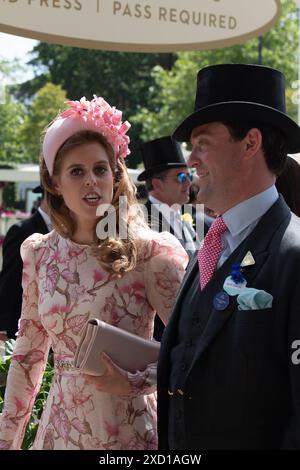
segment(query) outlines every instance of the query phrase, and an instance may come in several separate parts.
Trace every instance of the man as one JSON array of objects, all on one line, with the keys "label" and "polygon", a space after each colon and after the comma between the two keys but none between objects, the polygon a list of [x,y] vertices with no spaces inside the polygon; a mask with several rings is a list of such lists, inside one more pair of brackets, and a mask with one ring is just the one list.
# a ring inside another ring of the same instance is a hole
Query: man
[{"label": "man", "polygon": [[145,169],[138,177],[138,181],[146,181],[146,188],[148,192],[148,200],[145,205],[147,209],[149,224],[151,228],[159,232],[167,230],[178,238],[181,243],[191,257],[194,253],[196,249],[196,234],[191,224],[184,221],[181,216],[181,207],[189,202],[189,190],[191,186],[192,177],[188,168],[179,144],[168,136],[149,141],[141,146],[141,151]]},{"label": "man", "polygon": [[[189,190],[191,186],[191,176],[179,144],[174,141],[168,136],[149,141],[141,146],[141,151],[145,169],[138,177],[138,181],[146,181],[146,188],[149,194],[147,203],[145,205],[147,212],[150,227],[158,232],[167,231],[176,236],[188,253],[191,258],[197,247],[197,239],[196,234],[191,223],[184,221],[181,215],[181,206],[189,202]],[[164,325],[158,316],[156,316],[154,334],[155,339],[160,340],[164,329]]]},{"label": "man", "polygon": [[269,68],[252,65],[225,64],[207,67],[199,72],[198,77],[195,111],[176,130],[174,136],[178,141],[191,140],[192,150],[188,164],[196,169],[201,182],[198,200],[220,215],[211,226],[198,252],[198,259],[190,264],[162,342],[158,370],[158,424],[160,449],[300,449],[300,219],[292,214],[275,187],[276,176],[284,164],[287,152],[295,153],[300,151],[300,128],[285,114],[284,77],[280,72]]},{"label": "man", "polygon": [[[20,253],[20,247],[24,240],[34,233],[47,234],[51,228],[50,218],[47,214],[47,204],[44,198],[42,200],[41,205],[31,217],[10,227],[5,237],[3,245],[3,261],[2,270],[0,274],[0,303],[1,307],[0,314],[0,340],[4,341],[10,338],[14,338],[18,329],[18,321],[21,315],[22,297],[22,285],[21,287],[23,265]],[[43,193],[43,188],[40,185],[33,190],[34,193]]]}]

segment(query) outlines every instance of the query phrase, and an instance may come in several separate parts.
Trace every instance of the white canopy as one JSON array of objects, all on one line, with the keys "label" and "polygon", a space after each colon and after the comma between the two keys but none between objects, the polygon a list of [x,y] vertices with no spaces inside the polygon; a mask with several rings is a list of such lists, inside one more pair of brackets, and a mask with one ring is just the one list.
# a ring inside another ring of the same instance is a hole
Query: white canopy
[{"label": "white canopy", "polygon": [[[13,182],[35,182],[39,183],[40,179],[39,172],[39,166],[31,164],[25,164],[19,165],[13,169],[0,169],[0,181]],[[141,173],[142,169],[127,169],[134,183],[137,183],[137,176]]]},{"label": "white canopy", "polygon": [[[39,183],[40,179],[39,174],[39,166],[32,164],[25,164],[19,165],[13,169],[0,169],[0,181],[13,182],[26,182]],[[129,167],[128,171],[134,183],[138,184],[137,178],[139,174],[144,170],[142,169],[130,169]],[[289,155],[296,159],[300,163],[300,153],[298,154]],[[183,150],[184,155],[186,159],[190,152],[184,149]]]}]

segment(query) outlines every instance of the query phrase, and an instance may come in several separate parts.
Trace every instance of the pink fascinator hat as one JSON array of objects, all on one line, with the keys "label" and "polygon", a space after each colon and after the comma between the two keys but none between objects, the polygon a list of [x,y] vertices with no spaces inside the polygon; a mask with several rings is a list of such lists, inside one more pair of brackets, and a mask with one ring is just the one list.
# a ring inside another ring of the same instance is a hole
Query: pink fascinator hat
[{"label": "pink fascinator hat", "polygon": [[45,134],[43,144],[43,156],[50,176],[52,176],[56,154],[64,142],[70,137],[78,132],[88,130],[97,132],[104,136],[113,149],[115,154],[116,159],[125,158],[130,152],[128,145],[130,140],[126,133],[130,127],[130,123],[126,121],[122,123],[122,112],[111,106],[101,97],[95,96],[90,102],[84,96],[78,101],[67,101],[69,109],[59,114],[57,117],[48,127]]}]

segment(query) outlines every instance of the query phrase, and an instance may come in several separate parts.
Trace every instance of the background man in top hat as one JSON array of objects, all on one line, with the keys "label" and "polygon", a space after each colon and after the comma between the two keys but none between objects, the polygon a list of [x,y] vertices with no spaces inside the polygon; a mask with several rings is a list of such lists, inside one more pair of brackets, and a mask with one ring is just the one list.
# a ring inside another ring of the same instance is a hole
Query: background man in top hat
[{"label": "background man in top hat", "polygon": [[159,231],[168,230],[177,237],[190,256],[194,253],[197,247],[195,242],[196,235],[192,225],[182,220],[180,210],[181,206],[188,203],[189,199],[189,190],[191,186],[191,175],[179,144],[168,136],[149,141],[141,146],[141,151],[145,169],[138,177],[138,181],[145,181],[148,194],[148,200],[146,206],[148,213],[149,223],[152,229]]},{"label": "background man in top hat", "polygon": [[287,152],[294,153],[300,150],[300,128],[285,114],[284,77],[279,71],[260,66],[231,64],[211,66],[199,71],[198,78],[195,112],[183,121],[174,134],[177,140],[191,140],[192,151],[188,164],[195,168],[201,180],[201,185],[198,199],[220,215],[211,226],[198,252],[198,258],[189,267],[163,338],[158,368],[158,424],[160,449],[300,449],[300,244],[300,219],[292,214],[274,186],[275,177],[285,161]]},{"label": "background man in top hat", "polygon": [[[0,274],[0,340],[4,341],[9,338],[14,338],[18,328],[18,321],[21,315],[22,297],[22,288],[21,284],[23,264],[20,253],[20,247],[24,240],[34,233],[47,234],[51,228],[50,219],[47,214],[47,204],[44,198],[40,206],[34,214],[27,219],[15,224],[8,230],[3,243],[3,261],[2,270]],[[44,192],[42,187],[38,186],[31,192],[43,194]]]},{"label": "background man in top hat", "polygon": [[[177,237],[190,256],[194,255],[197,245],[197,240],[196,233],[191,224],[181,219],[181,206],[189,202],[189,190],[191,186],[191,181],[190,172],[188,168],[179,144],[173,141],[170,136],[166,136],[147,142],[141,146],[141,151],[145,169],[138,177],[138,181],[146,181],[146,188],[148,192],[148,200],[145,205],[147,210],[149,224],[152,229],[159,232],[168,231]],[[165,326],[157,315],[155,321],[154,337],[160,341]]]}]

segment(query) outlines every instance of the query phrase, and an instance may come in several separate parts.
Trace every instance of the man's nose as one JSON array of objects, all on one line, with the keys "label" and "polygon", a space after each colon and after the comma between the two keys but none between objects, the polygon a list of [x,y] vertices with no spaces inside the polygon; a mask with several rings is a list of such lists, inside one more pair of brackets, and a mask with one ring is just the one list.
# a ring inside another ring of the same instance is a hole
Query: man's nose
[{"label": "man's nose", "polygon": [[187,160],[187,164],[189,168],[194,168],[198,166],[201,163],[199,159],[195,154],[195,151],[192,149],[191,153],[189,155]]},{"label": "man's nose", "polygon": [[191,181],[189,176],[187,175],[186,179],[183,183],[183,185],[185,188],[189,188],[191,185]]}]

